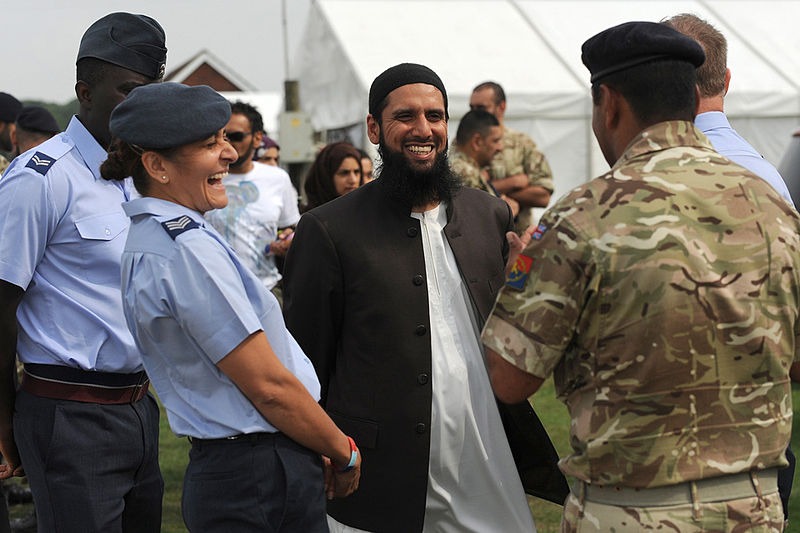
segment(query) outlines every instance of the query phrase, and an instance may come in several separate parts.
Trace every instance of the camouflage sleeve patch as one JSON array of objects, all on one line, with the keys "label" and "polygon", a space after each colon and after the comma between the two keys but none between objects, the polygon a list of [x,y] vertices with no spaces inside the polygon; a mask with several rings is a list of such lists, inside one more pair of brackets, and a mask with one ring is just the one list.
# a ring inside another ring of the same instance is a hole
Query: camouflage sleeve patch
[{"label": "camouflage sleeve patch", "polygon": [[560,361],[578,329],[591,269],[592,248],[587,237],[579,236],[576,229],[566,220],[562,218],[559,209],[552,209],[545,215],[532,240],[509,274],[506,284],[501,291],[483,334],[482,342],[519,368],[543,378],[548,376]]}]

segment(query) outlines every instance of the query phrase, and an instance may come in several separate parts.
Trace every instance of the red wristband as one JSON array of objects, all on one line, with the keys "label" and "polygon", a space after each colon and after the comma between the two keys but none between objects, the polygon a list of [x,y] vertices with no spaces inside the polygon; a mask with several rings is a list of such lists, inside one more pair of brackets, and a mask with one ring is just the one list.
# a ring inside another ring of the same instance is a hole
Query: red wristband
[{"label": "red wristband", "polygon": [[[350,446],[351,454],[349,462],[345,467],[341,469],[336,469],[341,473],[347,472],[352,470],[356,463],[359,452],[357,447],[353,439],[348,436],[347,438],[349,442]],[[336,466],[335,461],[333,466]]]}]

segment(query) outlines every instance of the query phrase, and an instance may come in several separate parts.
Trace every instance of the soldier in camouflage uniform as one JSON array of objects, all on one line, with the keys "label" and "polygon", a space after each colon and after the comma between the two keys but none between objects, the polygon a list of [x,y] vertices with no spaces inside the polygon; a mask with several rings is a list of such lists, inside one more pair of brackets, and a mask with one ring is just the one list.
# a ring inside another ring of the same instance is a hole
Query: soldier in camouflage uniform
[{"label": "soldier in camouflage uniform", "polygon": [[493,158],[489,171],[493,187],[501,194],[505,194],[517,201],[520,205],[520,212],[515,223],[516,232],[521,233],[529,227],[533,220],[532,207],[547,207],[553,190],[553,179],[549,164],[532,139],[524,133],[505,127],[504,122],[506,99],[503,88],[495,82],[484,82],[474,88],[470,100],[470,109],[475,110],[479,109],[492,113],[498,120],[503,131],[503,150]]},{"label": "soldier in camouflage uniform", "polygon": [[578,480],[565,504],[562,531],[782,531],[783,517],[776,479],[790,437],[792,413],[789,374],[797,372],[800,286],[800,217],[767,182],[715,152],[707,138],[694,127],[694,67],[703,62],[703,50],[692,40],[661,24],[627,23],[602,32],[584,43],[582,59],[592,73],[593,129],[612,170],[569,193],[544,215],[525,251],[518,258],[483,333],[494,388],[502,401],[516,401],[533,393],[551,373],[558,393],[570,410],[572,454],[561,460],[561,469]]},{"label": "soldier in camouflage uniform", "polygon": [[507,196],[499,194],[489,182],[489,176],[486,168],[494,156],[502,151],[502,130],[496,117],[490,113],[482,110],[475,110],[467,112],[460,122],[456,135],[454,148],[450,153],[449,161],[451,170],[460,178],[465,186],[481,190],[506,201],[515,217],[519,214],[519,203]]}]

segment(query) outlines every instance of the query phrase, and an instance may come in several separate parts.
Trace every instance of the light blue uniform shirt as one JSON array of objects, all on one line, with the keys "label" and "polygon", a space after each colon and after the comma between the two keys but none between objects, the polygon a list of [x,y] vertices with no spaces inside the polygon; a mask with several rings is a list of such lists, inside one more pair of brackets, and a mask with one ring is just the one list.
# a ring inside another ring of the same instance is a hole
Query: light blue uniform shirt
[{"label": "light blue uniform shirt", "polygon": [[106,158],[106,152],[74,116],[66,131],[17,157],[0,180],[0,278],[24,289],[25,293],[17,312],[19,327],[17,350],[22,363],[54,364],[110,372],[135,372],[142,369],[141,358],[123,318],[120,288],[120,262],[129,224],[121,205],[129,197],[130,183],[105,181],[99,174],[99,166]]},{"label": "light blue uniform shirt", "polygon": [[698,114],[695,120],[696,127],[702,131],[710,140],[716,151],[765,180],[782,196],[792,205],[794,206],[791,196],[784,181],[774,166],[767,161],[746,141],[731,127],[727,118],[724,113],[717,111]]},{"label": "light blue uniform shirt", "polygon": [[132,222],[122,261],[122,288],[126,320],[142,353],[145,368],[167,412],[171,428],[177,435],[201,438],[219,438],[244,433],[278,431],[258,411],[216,364],[251,334],[263,329],[273,350],[285,367],[297,377],[315,399],[319,399],[320,386],[312,364],[286,328],[278,302],[255,275],[246,268],[223,238],[210,225],[206,225],[200,213],[174,203],[154,198],[139,198],[122,205]]}]

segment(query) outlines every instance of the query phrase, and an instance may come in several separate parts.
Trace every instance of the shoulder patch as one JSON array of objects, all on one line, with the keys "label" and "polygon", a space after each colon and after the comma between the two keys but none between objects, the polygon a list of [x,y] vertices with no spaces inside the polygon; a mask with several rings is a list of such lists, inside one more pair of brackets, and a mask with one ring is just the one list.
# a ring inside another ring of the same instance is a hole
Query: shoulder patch
[{"label": "shoulder patch", "polygon": [[531,235],[532,239],[536,240],[540,240],[545,232],[548,230],[547,226],[543,224],[539,224],[536,229]]},{"label": "shoulder patch", "polygon": [[523,290],[529,276],[529,274],[533,261],[533,259],[525,255],[520,254],[511,270],[508,274],[506,280],[506,285],[517,290]]},{"label": "shoulder patch", "polygon": [[26,165],[26,167],[30,168],[43,175],[45,175],[55,162],[56,158],[43,153],[44,152],[37,151],[30,159]]},{"label": "shoulder patch", "polygon": [[166,230],[170,237],[174,240],[180,235],[185,232],[192,229],[199,228],[200,224],[196,222],[186,215],[160,223],[165,230]]}]

